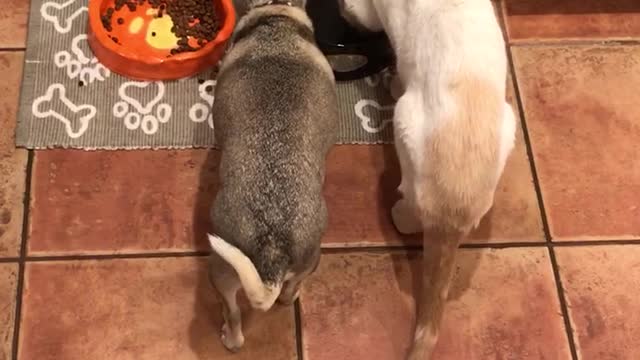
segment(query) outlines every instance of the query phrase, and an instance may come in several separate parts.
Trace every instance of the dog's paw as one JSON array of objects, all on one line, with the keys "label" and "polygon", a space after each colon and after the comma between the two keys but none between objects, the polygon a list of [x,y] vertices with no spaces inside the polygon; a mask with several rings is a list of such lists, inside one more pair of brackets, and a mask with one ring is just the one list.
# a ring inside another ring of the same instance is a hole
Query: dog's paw
[{"label": "dog's paw", "polygon": [[234,334],[225,322],[221,330],[221,340],[223,344],[229,351],[233,352],[237,352],[241,349],[243,345],[245,340],[242,332],[238,332],[238,334]]},{"label": "dog's paw", "polygon": [[399,232],[406,235],[418,233],[422,231],[422,225],[420,221],[416,217],[412,210],[403,200],[398,200],[391,210],[391,214],[394,225]]}]

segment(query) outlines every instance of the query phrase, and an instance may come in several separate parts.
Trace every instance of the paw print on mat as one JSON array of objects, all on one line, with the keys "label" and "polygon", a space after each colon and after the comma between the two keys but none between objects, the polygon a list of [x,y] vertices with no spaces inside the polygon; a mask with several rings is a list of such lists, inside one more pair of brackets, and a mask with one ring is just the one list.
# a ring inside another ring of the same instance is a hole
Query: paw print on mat
[{"label": "paw print on mat", "polygon": [[[124,119],[124,124],[126,128],[133,131],[140,129],[147,135],[153,135],[158,131],[160,123],[167,123],[172,115],[172,108],[168,103],[158,104],[164,97],[165,93],[165,85],[161,82],[141,82],[131,81],[121,85],[118,92],[121,100],[114,105],[113,110],[113,115],[118,118]],[[137,100],[127,94],[127,90],[133,87],[141,89],[146,89],[153,85],[157,85],[157,93],[155,97],[144,106]]]},{"label": "paw print on mat", "polygon": [[[63,50],[54,55],[54,63],[59,68],[66,68],[67,74],[70,79],[74,79],[79,78],[83,84],[91,84],[96,80],[103,81],[111,75],[110,70],[100,64],[96,58],[91,55],[91,58],[85,54],[91,53],[86,42],[87,38],[87,34],[79,34],[73,40],[71,46],[71,52]],[[84,40],[86,51],[81,48],[80,44]]]},{"label": "paw print on mat", "polygon": [[213,94],[216,84],[216,80],[208,80],[200,84],[198,89],[200,98],[205,101],[205,103],[199,102],[195,104],[190,108],[189,112],[189,116],[192,121],[198,123],[202,123],[206,121],[211,129],[215,128],[214,127],[213,120],[211,109],[215,99]]},{"label": "paw print on mat", "polygon": [[374,88],[377,87],[381,84],[385,89],[389,90],[392,77],[394,76],[392,71],[388,68],[379,73],[368,76],[364,79],[365,83],[370,87]]}]

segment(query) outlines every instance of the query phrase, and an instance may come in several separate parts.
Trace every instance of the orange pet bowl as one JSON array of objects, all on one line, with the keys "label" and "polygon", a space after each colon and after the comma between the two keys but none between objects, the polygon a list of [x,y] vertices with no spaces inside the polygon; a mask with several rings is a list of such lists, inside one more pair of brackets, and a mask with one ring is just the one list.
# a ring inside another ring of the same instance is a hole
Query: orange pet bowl
[{"label": "orange pet bowl", "polygon": [[[192,76],[216,64],[223,55],[228,41],[235,26],[236,17],[232,0],[211,0],[215,11],[214,22],[211,18],[202,20],[195,18],[186,11],[177,16],[178,11],[173,10],[173,16],[169,14],[168,4],[174,1],[179,2],[184,0],[89,0],[89,19],[88,42],[98,60],[113,72],[132,79],[149,81],[162,80],[173,80]],[[164,5],[158,7],[159,2]]]}]

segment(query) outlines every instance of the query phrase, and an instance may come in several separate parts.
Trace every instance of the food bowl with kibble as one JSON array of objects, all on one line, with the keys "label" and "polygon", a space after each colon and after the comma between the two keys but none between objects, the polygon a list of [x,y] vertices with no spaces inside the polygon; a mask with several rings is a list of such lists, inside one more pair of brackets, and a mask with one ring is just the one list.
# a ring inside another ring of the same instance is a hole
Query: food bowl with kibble
[{"label": "food bowl with kibble", "polygon": [[235,26],[236,16],[232,0],[90,0],[89,5],[89,21],[88,38],[89,44],[98,60],[113,72],[132,79],[149,81],[162,80],[173,80],[193,76],[217,64],[225,52],[226,46]]}]

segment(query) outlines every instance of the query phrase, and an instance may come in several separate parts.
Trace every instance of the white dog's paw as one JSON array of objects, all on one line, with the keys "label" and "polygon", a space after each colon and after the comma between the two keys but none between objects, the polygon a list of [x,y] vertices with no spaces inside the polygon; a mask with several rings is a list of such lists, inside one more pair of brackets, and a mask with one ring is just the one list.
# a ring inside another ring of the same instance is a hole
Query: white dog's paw
[{"label": "white dog's paw", "polygon": [[412,210],[406,203],[404,200],[399,200],[392,208],[391,212],[392,218],[394,225],[399,232],[406,235],[410,234],[414,234],[418,233],[422,231],[422,225],[421,223]]},{"label": "white dog's paw", "polygon": [[241,349],[244,344],[245,338],[240,330],[237,334],[233,334],[226,322],[221,329],[221,340],[223,344],[229,351],[233,352],[237,352]]}]

